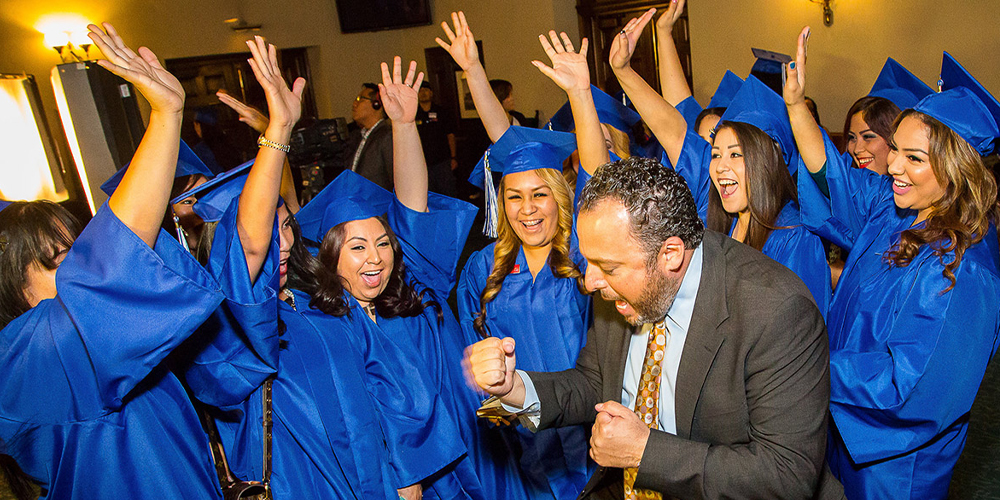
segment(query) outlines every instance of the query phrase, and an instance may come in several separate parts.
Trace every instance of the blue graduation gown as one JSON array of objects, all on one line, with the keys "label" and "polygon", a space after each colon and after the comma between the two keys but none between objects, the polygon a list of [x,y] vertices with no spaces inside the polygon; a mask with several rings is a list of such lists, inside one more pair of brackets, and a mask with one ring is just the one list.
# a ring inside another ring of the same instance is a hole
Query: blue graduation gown
[{"label": "blue graduation gown", "polygon": [[684,142],[676,165],[671,163],[665,151],[661,153],[660,161],[664,166],[671,167],[685,180],[694,198],[699,217],[707,224],[707,213],[711,188],[711,178],[709,174],[709,166],[711,159],[711,144],[706,141],[694,132],[688,131],[685,136]]},{"label": "blue graduation gown", "polygon": [[[523,250],[519,249],[514,271],[506,278],[498,295],[486,305],[486,326],[494,337],[513,337],[517,343],[519,369],[538,371],[560,371],[574,367],[579,353],[586,341],[586,333],[591,321],[591,297],[580,293],[573,278],[557,278],[546,264],[533,280]],[[573,499],[578,496],[594,467],[588,458],[588,432],[583,426],[544,430],[534,434],[520,427],[496,428],[481,419],[476,425],[477,443],[469,448],[484,487],[498,498],[523,499]],[[470,256],[458,285],[457,296],[460,322],[465,344],[469,345],[481,339],[472,326],[480,307],[480,296],[494,265],[494,243]],[[586,263],[577,250],[575,231],[571,241],[571,258],[584,271]],[[590,176],[581,168],[577,178],[576,200]]]},{"label": "blue graduation gown", "polygon": [[[881,256],[899,241],[899,233],[911,227],[917,212],[895,207],[890,178],[848,166],[827,138],[827,177],[831,198],[823,196],[802,163],[799,178],[804,221],[809,221],[818,233],[846,239],[853,245],[832,302],[828,322],[831,350],[831,435],[827,455],[832,471],[843,483],[848,498],[945,498],[952,471],[966,439],[967,417],[991,355],[995,352],[1000,324],[1000,281],[996,230],[993,226],[982,241],[968,248],[955,272],[956,286],[948,292],[942,292],[949,284],[939,258],[926,244],[906,267],[889,266]],[[950,262],[955,256],[949,251],[943,259]]]},{"label": "blue graduation gown", "polygon": [[73,244],[56,275],[57,297],[39,303],[0,331],[0,372],[4,373],[0,403],[0,441],[28,475],[41,482],[45,498],[76,499],[134,498],[159,499],[221,498],[218,480],[198,417],[180,381],[165,366],[164,359],[200,325],[223,299],[218,287],[205,270],[164,231],[151,249],[118,219],[105,204]]},{"label": "blue graduation gown", "polygon": [[[406,271],[405,280],[424,295],[423,302],[433,301],[438,305],[426,307],[421,314],[410,317],[384,318],[378,315],[374,322],[349,298],[355,312],[351,315],[357,326],[370,335],[380,337],[397,344],[403,351],[419,353],[421,366],[432,388],[439,392],[444,406],[457,428],[451,438],[454,444],[461,444],[462,453],[472,441],[472,429],[476,424],[474,409],[478,407],[478,396],[467,384],[461,369],[461,363],[466,345],[462,340],[461,330],[446,300],[456,282],[457,264],[477,211],[473,205],[434,193],[428,193],[427,212],[415,212],[394,198],[387,212],[387,220],[400,245]],[[425,498],[488,498],[470,460],[463,458],[438,475],[425,491]],[[438,443],[443,450],[448,447],[443,443]]]},{"label": "blue graduation gown", "polygon": [[681,114],[688,125],[688,130],[693,133],[697,134],[696,125],[697,117],[704,109],[695,99],[693,96],[689,96],[679,103],[676,107],[677,111]]},{"label": "blue graduation gown", "polygon": [[[832,290],[830,270],[826,258],[826,253],[821,240],[801,224],[798,205],[793,201],[789,201],[782,209],[774,223],[776,229],[771,232],[761,251],[769,257],[792,270],[800,277],[810,290],[818,307],[825,317],[831,300]],[[711,159],[711,145],[695,133],[688,132],[675,170],[686,180],[693,194],[699,214],[703,221],[707,221],[708,200],[711,195],[711,178],[709,174]],[[735,226],[730,229],[730,237]]]},{"label": "blue graduation gown", "polygon": [[[821,239],[801,224],[798,205],[790,200],[782,209],[774,223],[775,228],[769,235],[761,251],[765,255],[780,263],[794,272],[800,277],[810,290],[824,319],[827,315],[832,294],[831,275],[822,241]],[[735,227],[730,229],[730,237]]]},{"label": "blue graduation gown", "polygon": [[[223,410],[216,420],[234,472],[243,479],[259,479],[262,474],[261,381],[273,373],[273,464],[272,485],[276,498],[314,495],[318,498],[397,498],[396,489],[423,480],[455,461],[464,450],[452,443],[453,427],[418,363],[414,363],[396,344],[357,328],[350,317],[336,318],[309,307],[310,296],[293,290],[297,309],[275,299],[276,242],[255,284],[251,284],[235,227],[236,201],[218,226],[210,265],[232,298],[224,309],[237,302],[246,309],[265,309],[269,303],[271,319],[244,313],[239,321],[224,323],[187,372],[187,380],[196,396]],[[226,373],[234,383],[221,388],[214,381]],[[278,335],[277,320],[284,325],[285,332]]]}]

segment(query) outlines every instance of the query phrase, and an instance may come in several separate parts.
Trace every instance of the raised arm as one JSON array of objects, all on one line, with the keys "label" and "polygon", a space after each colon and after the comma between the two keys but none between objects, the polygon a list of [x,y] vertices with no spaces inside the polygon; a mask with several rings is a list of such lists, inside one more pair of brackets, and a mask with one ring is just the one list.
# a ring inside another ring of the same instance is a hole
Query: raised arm
[{"label": "raised arm", "polygon": [[251,280],[255,279],[265,259],[272,240],[272,233],[286,153],[277,147],[288,144],[292,129],[301,115],[301,97],[305,87],[305,79],[299,78],[295,81],[292,90],[288,88],[281,74],[274,45],[266,44],[262,37],[256,36],[253,40],[247,41],[253,57],[248,60],[256,78],[264,89],[270,118],[262,137],[273,146],[261,145],[240,197],[237,218],[237,227],[246,258]]},{"label": "raised arm", "polygon": [[610,160],[609,147],[605,140],[591,90],[589,69],[586,58],[588,43],[587,38],[582,39],[579,52],[575,52],[571,41],[565,33],[561,33],[561,42],[555,31],[550,31],[547,40],[544,34],[539,36],[539,40],[552,65],[552,68],[537,60],[531,61],[535,66],[567,93],[576,128],[576,135],[581,167],[589,174],[593,175],[596,169]]},{"label": "raised arm", "polygon": [[108,60],[98,60],[99,65],[133,84],[150,104],[151,110],[147,129],[119,186],[108,201],[108,206],[119,220],[151,247],[155,244],[168,201],[176,169],[185,92],[176,78],[162,67],[154,53],[145,47],[140,47],[137,54],[126,45],[110,23],[103,23],[104,30],[95,25],[88,25],[89,35]]},{"label": "raised arm", "polygon": [[671,106],[676,106],[687,98],[692,96],[676,48],[672,34],[674,26],[684,9],[685,0],[671,0],[666,10],[661,14],[656,23],[658,66],[662,96]]},{"label": "raised arm", "polygon": [[796,56],[795,60],[787,65],[787,77],[783,93],[794,137],[802,159],[809,172],[816,173],[820,171],[826,162],[826,156],[822,132],[805,103],[805,72],[808,38],[810,34],[810,29],[807,25],[801,32],[798,38]]},{"label": "raised arm", "polygon": [[510,125],[507,114],[493,92],[484,69],[479,59],[478,49],[473,35],[468,26],[464,13],[460,11],[451,14],[454,30],[444,21],[441,25],[449,41],[447,43],[440,38],[436,38],[435,42],[449,53],[465,73],[476,109],[492,142],[496,142],[504,133]]},{"label": "raised arm", "polygon": [[[223,90],[219,90],[216,94],[220,101],[235,111],[238,115],[240,121],[246,124],[260,134],[264,134],[268,128],[269,122],[268,116],[259,110],[237,99]],[[286,156],[282,171],[281,184],[279,194],[284,201],[289,211],[293,215],[297,213],[300,207],[294,185],[294,180],[291,173],[291,167]]]},{"label": "raised arm", "polygon": [[426,163],[415,121],[415,117],[418,106],[418,91],[425,75],[421,72],[416,74],[416,61],[411,61],[405,80],[401,76],[401,58],[397,55],[393,61],[393,69],[391,77],[387,63],[381,63],[382,82],[379,86],[380,96],[385,110],[392,123],[394,185],[397,199],[406,207],[417,212],[427,211],[428,176]]},{"label": "raised arm", "polygon": [[667,102],[644,80],[630,67],[630,60],[635,49],[636,43],[643,30],[655,13],[655,9],[651,9],[641,16],[629,21],[612,43],[610,53],[609,62],[624,91],[632,101],[643,120],[659,141],[671,162],[676,164],[680,155],[689,126],[681,114]]}]

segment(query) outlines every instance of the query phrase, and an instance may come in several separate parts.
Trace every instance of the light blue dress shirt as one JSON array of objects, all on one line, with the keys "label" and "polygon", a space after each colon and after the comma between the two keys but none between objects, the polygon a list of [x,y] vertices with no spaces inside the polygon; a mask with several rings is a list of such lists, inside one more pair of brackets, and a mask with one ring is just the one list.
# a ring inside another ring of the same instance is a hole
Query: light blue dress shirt
[{"label": "light blue dress shirt", "polygon": [[[703,250],[700,245],[695,251],[683,278],[676,297],[665,318],[668,335],[662,363],[657,428],[661,431],[676,434],[675,406],[675,393],[677,374],[699,287],[703,265]],[[634,410],[635,393],[637,393],[646,351],[649,332],[654,324],[645,324],[631,337],[624,375],[621,402],[623,406]],[[540,404],[533,382],[524,370],[517,370],[525,386],[525,398],[523,407],[502,405],[509,411],[522,413],[518,420],[528,428],[534,430],[540,420]]]}]

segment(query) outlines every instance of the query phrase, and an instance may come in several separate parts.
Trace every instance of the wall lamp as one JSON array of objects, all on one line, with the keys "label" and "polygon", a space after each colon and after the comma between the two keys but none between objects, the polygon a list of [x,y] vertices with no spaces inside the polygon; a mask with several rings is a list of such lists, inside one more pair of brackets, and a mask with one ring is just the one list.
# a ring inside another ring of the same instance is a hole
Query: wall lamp
[{"label": "wall lamp", "polygon": [[823,21],[825,26],[829,27],[833,25],[833,12],[831,6],[831,0],[810,0],[811,2],[816,3],[822,5],[823,9]]},{"label": "wall lamp", "polygon": [[62,62],[81,62],[90,60],[89,51],[92,43],[87,35],[88,31],[86,27],[89,23],[84,17],[72,14],[53,14],[45,17],[36,25],[36,29],[44,34],[44,44],[58,53]]}]

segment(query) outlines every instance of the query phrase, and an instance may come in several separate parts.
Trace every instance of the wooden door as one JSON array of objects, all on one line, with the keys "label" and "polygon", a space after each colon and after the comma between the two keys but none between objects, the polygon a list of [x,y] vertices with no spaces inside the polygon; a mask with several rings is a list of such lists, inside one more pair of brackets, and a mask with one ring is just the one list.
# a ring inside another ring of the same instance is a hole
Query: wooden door
[{"label": "wooden door", "polygon": [[[217,91],[224,90],[245,102],[265,112],[267,108],[263,90],[257,82],[247,61],[248,53],[225,54],[165,60],[166,69],[177,77],[186,93],[182,138],[190,145],[195,145],[200,140],[193,127],[194,117],[199,111],[217,116],[217,132],[224,136],[229,147],[227,154],[217,154],[217,159],[222,167],[227,169],[253,158],[256,153],[257,133],[239,121],[236,113],[220,102],[216,96]],[[298,76],[312,81],[305,47],[278,50],[278,59],[286,80],[290,85]],[[314,96],[308,85],[303,97],[302,123],[316,118],[317,112]]]},{"label": "wooden door", "polygon": [[[645,0],[635,1],[601,0],[578,0],[581,35],[590,39],[591,45],[588,55],[589,63],[592,70],[592,82],[606,92],[613,95],[621,90],[608,62],[611,44],[622,28],[631,18],[639,16],[651,7],[658,8],[657,17],[668,6],[670,2]],[[659,89],[658,61],[656,51],[655,16],[653,22],[648,25],[639,40],[631,61],[632,67],[655,89]],[[685,10],[674,26],[673,36],[688,85],[693,86],[690,50],[690,37],[686,4]]]}]

